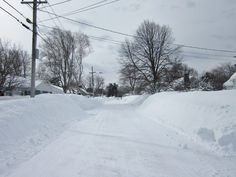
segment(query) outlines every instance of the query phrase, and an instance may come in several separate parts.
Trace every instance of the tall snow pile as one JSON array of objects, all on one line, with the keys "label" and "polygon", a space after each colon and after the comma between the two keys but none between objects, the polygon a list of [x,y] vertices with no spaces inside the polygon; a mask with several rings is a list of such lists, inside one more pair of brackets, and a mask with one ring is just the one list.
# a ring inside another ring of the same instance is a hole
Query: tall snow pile
[{"label": "tall snow pile", "polygon": [[26,98],[22,99],[4,101],[0,101],[0,174],[4,174],[6,169],[11,169],[23,160],[27,160],[58,136],[61,133],[74,121],[83,119],[87,116],[84,110],[89,109],[97,105],[96,101],[88,99],[85,97],[73,95],[40,95],[33,99]]},{"label": "tall snow pile", "polygon": [[209,92],[195,92],[179,93],[175,92],[159,93],[149,97],[140,107],[139,111],[148,118],[150,118],[164,126],[167,126],[176,130],[180,133],[202,145],[211,150],[219,153],[223,153],[223,155],[236,155],[236,90],[223,90],[225,91]]},{"label": "tall snow pile", "polygon": [[107,98],[102,98],[105,105],[106,104],[123,104],[138,105],[142,103],[148,96],[147,94],[142,94],[144,95],[133,95],[127,96],[120,98],[111,97]]},{"label": "tall snow pile", "polygon": [[224,83],[224,87],[227,89],[236,89],[236,73],[234,73],[227,82]]}]

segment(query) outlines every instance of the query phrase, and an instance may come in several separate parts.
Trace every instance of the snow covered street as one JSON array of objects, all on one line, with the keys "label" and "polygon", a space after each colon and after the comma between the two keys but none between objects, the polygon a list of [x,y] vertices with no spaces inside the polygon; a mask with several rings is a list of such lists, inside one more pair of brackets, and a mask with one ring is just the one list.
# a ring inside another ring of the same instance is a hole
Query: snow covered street
[{"label": "snow covered street", "polygon": [[108,101],[106,103],[96,108],[87,110],[88,118],[80,120],[74,121],[68,129],[29,160],[19,165],[8,177],[107,177],[236,177],[236,157],[232,157],[220,156],[210,151],[201,145],[184,136],[174,129],[169,128],[155,121],[150,118],[139,113],[139,105],[122,100]]}]

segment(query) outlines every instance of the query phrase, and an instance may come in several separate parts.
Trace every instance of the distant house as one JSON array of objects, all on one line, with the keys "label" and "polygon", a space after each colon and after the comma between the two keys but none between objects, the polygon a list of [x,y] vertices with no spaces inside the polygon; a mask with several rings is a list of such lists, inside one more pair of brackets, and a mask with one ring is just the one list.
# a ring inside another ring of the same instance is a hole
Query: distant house
[{"label": "distant house", "polygon": [[230,78],[229,80],[224,83],[224,88],[226,89],[230,89],[228,90],[232,89],[236,89],[236,73],[234,73]]},{"label": "distant house", "polygon": [[78,95],[83,95],[85,96],[92,95],[84,89],[83,88],[79,88],[77,92]]},{"label": "distant house", "polygon": [[[18,82],[17,86],[12,89],[8,89],[6,88],[4,92],[4,95],[9,95],[7,96],[16,95],[30,95],[31,84],[30,79],[22,78],[18,78]],[[62,94],[64,93],[62,88],[59,87],[51,84],[49,82],[41,80],[36,80],[35,85],[35,90],[36,94],[48,93],[55,94]]]}]

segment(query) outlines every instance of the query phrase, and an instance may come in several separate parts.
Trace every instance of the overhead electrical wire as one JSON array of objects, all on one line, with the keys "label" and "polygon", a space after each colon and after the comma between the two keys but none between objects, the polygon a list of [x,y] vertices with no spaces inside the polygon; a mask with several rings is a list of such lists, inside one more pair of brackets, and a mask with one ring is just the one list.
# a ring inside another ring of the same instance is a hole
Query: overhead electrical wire
[{"label": "overhead electrical wire", "polygon": [[[60,16],[68,16],[76,14],[90,10],[101,7],[107,5],[120,1],[121,0],[114,0],[110,2],[104,3],[105,2],[109,0],[102,0],[104,1],[100,1],[96,3],[80,8],[76,10],[71,11],[63,14]],[[40,22],[42,22],[49,21],[57,18],[55,17],[53,18],[45,19]],[[43,8],[39,9],[40,10]]]},{"label": "overhead electrical wire", "polygon": [[71,13],[75,12],[89,8],[95,6],[106,2],[110,0],[103,0],[98,2],[85,6],[73,11],[67,13]]},{"label": "overhead electrical wire", "polygon": [[49,45],[53,45],[47,41],[41,34],[41,33],[36,34],[46,43]]},{"label": "overhead electrical wire", "polygon": [[[119,1],[121,0],[114,0],[112,1],[98,5],[94,5],[96,6],[92,5],[86,6],[82,8],[78,9],[77,10],[65,13],[63,16],[67,16],[76,14],[82,12],[94,9],[100,7],[108,5]],[[108,0],[104,0],[106,1]],[[96,4],[98,4],[97,2]]]},{"label": "overhead electrical wire", "polygon": [[184,54],[197,55],[202,55],[209,56],[222,57],[231,58],[235,56],[223,55],[213,54],[205,53],[193,52],[183,51]]},{"label": "overhead electrical wire", "polygon": [[5,3],[13,9],[24,18],[27,19],[28,19],[25,15],[15,8],[15,7],[5,0],[3,0]]},{"label": "overhead electrical wire", "polygon": [[[56,13],[53,8],[51,4],[50,4],[48,0],[49,7],[51,8],[51,9],[54,15],[55,13],[56,15]],[[59,18],[58,17],[56,18],[60,26],[64,29],[64,28]]]},{"label": "overhead electrical wire", "polygon": [[[194,52],[182,51],[183,55],[188,57],[199,58],[204,58],[215,57],[213,58],[209,58],[212,59],[219,59],[219,57],[232,59],[235,57],[233,56],[225,55],[221,55],[206,53]],[[91,35],[87,35],[90,39],[99,41],[101,42],[106,41],[112,44],[120,45],[124,43],[122,41],[114,40],[103,37],[99,37]],[[43,25],[39,24],[39,26],[40,26],[51,29],[56,29],[55,27],[51,27],[46,25]]]},{"label": "overhead electrical wire", "polygon": [[[216,57],[204,56],[190,55],[183,54],[185,60],[186,59],[200,59],[204,60],[205,59],[214,60],[218,60],[222,61],[222,58]],[[227,58],[230,59],[235,60],[235,58],[231,57],[232,58]]]},{"label": "overhead electrical wire", "polygon": [[[50,5],[51,7],[62,4],[72,1],[73,0],[66,0],[61,2],[55,3]],[[43,9],[48,7],[50,6],[43,6],[45,7],[40,7],[40,9]]]},{"label": "overhead electrical wire", "polygon": [[[136,38],[139,36],[132,35],[117,31],[101,27],[86,23],[87,22],[83,22],[76,20],[66,17],[52,13],[51,14],[66,20],[76,23],[87,26],[101,30],[117,34],[129,37],[133,37]],[[189,48],[201,50],[213,51],[217,52],[232,53],[236,54],[236,51],[220,49],[208,48],[194,46],[181,44],[175,44],[177,43],[173,44],[174,45],[185,48]],[[41,10],[43,12],[47,13],[47,11]]]},{"label": "overhead electrical wire", "polygon": [[[50,19],[50,20],[57,19],[61,26],[63,27],[61,22],[60,22],[59,18],[62,18],[66,20],[84,25],[98,29],[106,31],[113,33],[130,37],[137,37],[137,36],[124,33],[100,27],[76,20],[71,19],[60,15],[57,15],[52,7],[52,6],[61,4],[67,2],[71,1],[72,0],[67,0],[62,2],[56,3],[48,6],[46,7],[50,7],[53,13],[46,11],[40,9],[40,11],[48,13],[48,14],[56,16],[56,17]],[[225,50],[221,49],[216,49],[200,47],[193,46],[189,45],[177,44],[172,44],[180,47],[189,48],[201,50],[211,51],[229,53],[236,53],[236,51]],[[213,56],[218,57],[226,57],[230,58],[235,56],[218,55],[212,54],[200,53],[188,52],[184,52],[184,56],[196,58],[203,58],[195,55],[197,55]],[[85,7],[78,9],[75,11],[70,12],[64,15],[71,15],[75,13],[78,13],[84,10],[89,10],[91,8],[88,7],[96,8],[98,4],[105,2],[109,0],[103,0]],[[122,44],[122,42],[120,41],[113,40],[102,37],[91,36],[88,35],[91,39],[101,41],[108,41],[118,45]],[[18,22],[24,27],[29,30],[32,31],[29,27],[22,22],[15,16],[11,13],[2,7],[0,5],[0,9],[1,9],[13,18]],[[24,18],[25,18],[28,23],[32,23],[29,19],[22,14],[22,13],[9,3],[7,1],[3,0],[6,4],[12,8],[19,14]],[[102,6],[121,0],[115,0],[101,5],[98,6]],[[41,36],[43,35],[37,34],[43,39],[46,43],[46,40]],[[44,25],[40,25],[42,26],[50,28],[54,28]],[[217,59],[215,58],[203,57],[205,58],[212,59]],[[89,8],[89,9],[87,9],[85,8]],[[91,6],[96,6],[94,7]],[[189,53],[190,55],[187,54]]]},{"label": "overhead electrical wire", "polygon": [[[124,42],[121,41],[115,40],[104,38],[106,37],[96,37],[98,36],[87,35],[95,38],[99,38],[100,39],[109,41],[114,42],[121,44]],[[58,29],[56,27],[52,27],[47,25],[39,24],[37,25],[50,29]]]},{"label": "overhead electrical wire", "polygon": [[93,38],[98,39],[101,41],[107,41],[115,43],[120,45],[123,44],[121,41],[114,40],[103,37],[99,37],[91,35],[88,35],[88,36]]},{"label": "overhead electrical wire", "polygon": [[32,31],[28,26],[21,21],[15,16],[8,11],[2,7],[0,5],[0,9],[2,9],[2,10],[13,18],[25,28],[28,30]]},{"label": "overhead electrical wire", "polygon": [[175,44],[173,45],[177,45],[181,47],[188,48],[196,49],[210,51],[220,52],[229,53],[235,53],[236,55],[236,51],[227,50],[221,49],[219,49],[207,48],[194,46],[181,44]]},{"label": "overhead electrical wire", "polygon": [[[88,37],[95,40],[104,41],[112,42],[114,44],[121,45],[122,43],[123,42],[115,40],[104,38],[106,37],[99,37],[91,35],[87,35]],[[51,29],[58,29],[56,27],[52,27],[45,25],[40,24],[37,26],[40,26]]]},{"label": "overhead electrical wire", "polygon": [[[96,26],[91,24],[85,23],[87,22],[82,22],[77,20],[71,19],[67,17],[62,16],[55,14],[51,13],[51,14],[59,17],[66,20],[79,24],[87,26],[101,30],[109,32],[114,33],[125,36],[134,37],[136,36],[132,35],[131,35],[116,31],[108,29],[101,27]],[[47,13],[48,11],[41,10],[39,11]]]}]

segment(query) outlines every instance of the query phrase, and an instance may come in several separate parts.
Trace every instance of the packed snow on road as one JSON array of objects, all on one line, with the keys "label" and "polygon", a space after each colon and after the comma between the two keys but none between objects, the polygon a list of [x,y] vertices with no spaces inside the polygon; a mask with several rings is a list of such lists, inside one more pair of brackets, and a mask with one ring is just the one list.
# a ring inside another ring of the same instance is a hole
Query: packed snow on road
[{"label": "packed snow on road", "polygon": [[129,96],[122,98],[91,98],[73,95],[40,95],[33,99],[28,98],[0,100],[0,177],[236,177],[236,90],[225,90],[214,92],[168,92],[151,95]]}]

